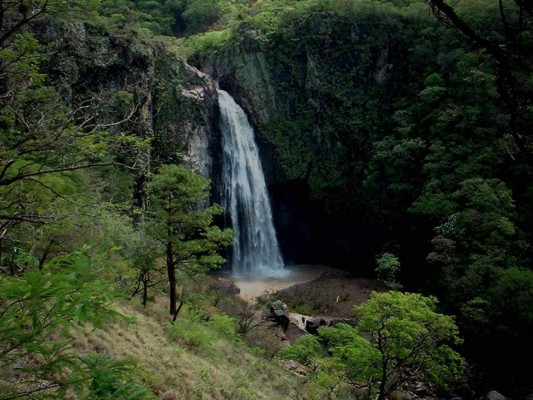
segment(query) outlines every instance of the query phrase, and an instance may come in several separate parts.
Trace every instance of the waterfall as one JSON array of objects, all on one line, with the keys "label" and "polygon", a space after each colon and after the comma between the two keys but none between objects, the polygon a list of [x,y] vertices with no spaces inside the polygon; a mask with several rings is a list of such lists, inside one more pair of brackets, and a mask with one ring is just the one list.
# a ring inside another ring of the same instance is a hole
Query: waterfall
[{"label": "waterfall", "polygon": [[223,170],[223,206],[229,214],[234,232],[234,243],[231,261],[233,275],[255,277],[280,276],[284,273],[283,261],[279,248],[273,223],[271,208],[253,130],[244,111],[226,91],[218,90],[221,115],[221,123],[223,154],[222,166]]}]

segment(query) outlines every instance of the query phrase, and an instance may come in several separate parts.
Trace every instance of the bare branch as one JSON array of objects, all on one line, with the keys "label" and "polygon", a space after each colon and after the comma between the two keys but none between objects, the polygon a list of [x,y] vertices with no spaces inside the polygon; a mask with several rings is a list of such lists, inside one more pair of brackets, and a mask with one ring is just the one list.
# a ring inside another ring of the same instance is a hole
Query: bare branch
[{"label": "bare branch", "polygon": [[[11,38],[20,30],[42,14],[46,12],[49,1],[47,0],[41,7],[35,6],[32,11],[31,15],[24,14],[21,20],[8,30],[4,33],[0,35],[0,45],[2,45]],[[2,17],[2,25],[3,23],[3,15]]]}]

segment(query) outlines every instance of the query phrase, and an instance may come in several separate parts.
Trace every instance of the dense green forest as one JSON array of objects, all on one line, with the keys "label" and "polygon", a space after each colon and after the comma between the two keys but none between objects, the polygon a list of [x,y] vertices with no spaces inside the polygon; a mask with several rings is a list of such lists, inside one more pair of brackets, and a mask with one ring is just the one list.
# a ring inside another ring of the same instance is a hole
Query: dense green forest
[{"label": "dense green forest", "polygon": [[[516,398],[525,398],[533,392],[532,374],[526,367],[533,357],[532,183],[533,7],[525,0],[96,0],[0,0],[0,399],[301,398],[386,398],[405,381],[432,382],[439,397],[480,398],[492,388]],[[221,226],[223,210],[212,201],[219,201],[219,133],[214,80],[237,99],[249,115],[260,143],[280,236],[327,237],[331,243],[294,253],[294,260],[329,262],[358,276],[378,277],[394,289],[357,307],[358,328],[342,325],[320,328],[318,336],[305,335],[297,345],[282,350],[252,330],[249,306],[205,290],[205,273],[224,264],[225,247],[231,243],[231,230]],[[152,338],[169,354],[146,355],[108,350],[114,330],[141,347]],[[311,371],[306,379],[278,371],[273,365],[278,356],[297,360]],[[299,231],[286,228],[299,215],[285,206],[294,203],[321,223],[306,222]],[[175,360],[160,363],[179,372],[178,382],[159,371],[157,359],[175,352]],[[199,137],[207,139],[210,157],[193,155]],[[133,334],[127,329],[148,332],[146,342]],[[225,375],[219,375],[211,365],[223,365]]]}]

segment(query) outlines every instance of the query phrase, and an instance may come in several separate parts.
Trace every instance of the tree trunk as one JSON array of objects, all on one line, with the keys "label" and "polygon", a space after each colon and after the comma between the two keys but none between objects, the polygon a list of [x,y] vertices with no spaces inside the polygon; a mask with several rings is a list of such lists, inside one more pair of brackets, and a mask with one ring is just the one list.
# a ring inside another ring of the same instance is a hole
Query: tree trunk
[{"label": "tree trunk", "polygon": [[166,246],[167,248],[166,260],[169,285],[169,309],[170,315],[174,316],[177,312],[176,305],[177,301],[176,282],[176,276],[175,263],[173,257],[173,252],[172,243],[168,242]]},{"label": "tree trunk", "polygon": [[143,290],[142,303],[143,307],[146,307],[148,295],[148,282],[143,280]]},{"label": "tree trunk", "polygon": [[377,399],[378,400],[384,400],[386,399],[387,389],[387,379],[388,375],[387,373],[388,361],[388,357],[385,357],[384,352],[382,345],[382,340],[381,335],[380,333],[379,346],[380,350],[382,354],[382,367],[381,365],[382,370],[382,374],[381,381],[379,387],[379,393]]},{"label": "tree trunk", "polygon": [[184,302],[185,301],[181,300],[179,305],[173,317],[172,323],[174,323],[175,322],[180,311],[184,303]]},{"label": "tree trunk", "polygon": [[55,241],[54,240],[50,240],[45,249],[43,252],[43,253],[39,260],[38,269],[41,270],[43,269],[44,265],[52,247],[55,243]]},{"label": "tree trunk", "polygon": [[380,383],[379,389],[379,393],[377,399],[378,400],[385,400],[386,398],[386,375],[385,370],[383,373],[382,380]]}]

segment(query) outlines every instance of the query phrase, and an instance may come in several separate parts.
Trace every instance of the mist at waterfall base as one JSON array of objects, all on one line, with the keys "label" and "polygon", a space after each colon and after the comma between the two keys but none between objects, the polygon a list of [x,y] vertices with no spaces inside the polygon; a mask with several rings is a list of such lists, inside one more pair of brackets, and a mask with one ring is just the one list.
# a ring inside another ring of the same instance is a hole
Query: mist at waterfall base
[{"label": "mist at waterfall base", "polygon": [[234,233],[234,242],[228,252],[228,260],[234,277],[257,279],[272,278],[281,278],[288,275],[279,247],[272,218],[272,213],[264,176],[255,139],[253,130],[244,111],[227,92],[218,89],[218,94],[221,117],[220,124],[222,135],[222,146],[223,150],[222,163],[222,205],[228,214]]}]

